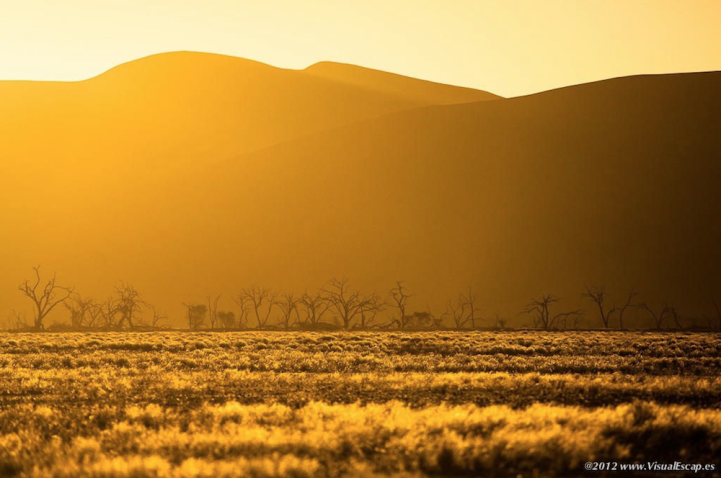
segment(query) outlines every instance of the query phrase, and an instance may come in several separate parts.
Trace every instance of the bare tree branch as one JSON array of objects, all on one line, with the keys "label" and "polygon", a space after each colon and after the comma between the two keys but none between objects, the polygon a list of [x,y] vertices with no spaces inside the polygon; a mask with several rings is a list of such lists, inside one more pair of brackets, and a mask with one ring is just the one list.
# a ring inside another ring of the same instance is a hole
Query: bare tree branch
[{"label": "bare tree branch", "polygon": [[402,281],[397,281],[396,286],[388,293],[391,299],[395,308],[399,310],[398,318],[392,318],[391,321],[397,325],[400,329],[406,328],[413,317],[406,314],[406,308],[408,299],[412,296],[404,286]]},{"label": "bare tree branch", "polygon": [[369,325],[371,321],[369,318],[370,313],[374,317],[377,312],[384,308],[385,303],[380,300],[376,294],[372,294],[368,296],[364,296],[358,291],[350,290],[347,277],[340,279],[332,278],[326,287],[320,291],[325,299],[330,304],[330,308],[339,315],[345,329],[350,329],[357,316],[361,316],[362,321],[360,326],[365,327]]},{"label": "bare tree branch", "polygon": [[619,312],[619,328],[623,330],[625,328],[623,319],[625,313],[628,308],[633,307],[639,307],[639,304],[634,303],[634,299],[640,294],[633,289],[627,294],[627,299],[623,306],[617,309]]},{"label": "bare tree branch", "polygon": [[262,288],[257,285],[255,285],[250,288],[241,290],[241,296],[245,297],[245,298],[252,308],[256,317],[258,328],[263,328],[267,327],[269,319],[273,309],[277,304],[276,300],[278,294],[266,288]]},{"label": "bare tree branch", "polygon": [[249,301],[245,294],[241,292],[241,293],[234,297],[233,299],[236,303],[239,306],[240,310],[237,322],[237,326],[240,328],[246,328],[248,321],[248,316],[250,312],[250,306]]},{"label": "bare tree branch", "polygon": [[601,285],[599,286],[586,286],[586,292],[582,294],[582,297],[592,300],[597,306],[604,328],[609,328],[611,316],[616,312],[616,308],[612,307],[608,310],[606,310],[605,302],[609,295],[605,291],[605,286]]},{"label": "bare tree branch", "polygon": [[545,330],[549,330],[568,327],[567,320],[572,317],[578,319],[584,313],[584,309],[579,309],[560,313],[553,315],[550,310],[551,305],[560,301],[559,298],[551,294],[545,294],[539,299],[532,299],[531,301],[522,312],[532,316],[534,326]]},{"label": "bare tree branch", "polygon": [[[276,301],[277,304],[281,311],[280,325],[286,330],[288,330],[299,321],[298,308],[299,299],[297,299],[292,293],[282,294],[280,299]],[[293,320],[293,315],[295,315],[295,320]]]},{"label": "bare tree branch", "polygon": [[305,312],[305,316],[304,323],[311,325],[314,325],[320,322],[323,316],[329,309],[331,305],[319,292],[313,296],[309,295],[306,291],[300,298],[300,304],[303,308]]},{"label": "bare tree branch", "polygon": [[476,316],[477,302],[478,298],[478,294],[473,292],[472,288],[473,287],[469,286],[467,295],[462,294],[459,296],[461,301],[465,302],[465,308],[468,314],[468,320],[471,324],[471,328],[475,329],[477,327],[476,320],[481,320],[481,318]]},{"label": "bare tree branch", "polygon": [[467,324],[470,319],[466,312],[467,304],[461,295],[457,301],[449,300],[447,303],[447,312],[443,315],[450,315],[454,323],[455,329],[460,329],[465,328]]},{"label": "bare tree branch", "polygon": [[222,294],[220,294],[211,301],[211,296],[207,296],[208,306],[208,310],[211,330],[215,329],[216,324],[217,320],[218,304],[220,298]]},{"label": "bare tree branch", "polygon": [[33,302],[34,322],[33,326],[35,330],[40,330],[44,329],[44,321],[47,316],[58,305],[63,303],[70,298],[74,291],[74,288],[57,285],[56,280],[56,276],[54,273],[51,279],[46,282],[45,286],[38,290],[41,283],[40,266],[33,267],[35,274],[35,282],[33,283],[27,280],[17,288]]},{"label": "bare tree branch", "polygon": [[121,317],[118,326],[133,329],[135,325],[135,320],[140,312],[142,307],[149,305],[142,299],[141,295],[131,284],[127,283],[121,282],[120,286],[116,287],[116,292],[118,296],[117,307]]},{"label": "bare tree branch", "polygon": [[670,312],[668,306],[664,306],[659,312],[654,311],[648,304],[644,302],[637,306],[647,311],[651,317],[653,321],[655,326],[658,330],[662,329],[663,325],[666,321]]}]

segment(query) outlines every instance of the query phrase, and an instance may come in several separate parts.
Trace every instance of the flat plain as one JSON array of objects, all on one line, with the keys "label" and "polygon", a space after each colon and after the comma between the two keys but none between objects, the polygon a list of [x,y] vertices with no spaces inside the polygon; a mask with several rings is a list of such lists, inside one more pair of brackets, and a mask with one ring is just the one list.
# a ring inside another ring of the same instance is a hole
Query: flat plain
[{"label": "flat plain", "polygon": [[58,333],[0,334],[0,476],[15,477],[271,477],[580,476],[601,476],[604,472],[584,473],[584,462],[665,463],[716,463],[721,452],[721,334],[656,332],[433,331],[429,332],[248,332]]}]

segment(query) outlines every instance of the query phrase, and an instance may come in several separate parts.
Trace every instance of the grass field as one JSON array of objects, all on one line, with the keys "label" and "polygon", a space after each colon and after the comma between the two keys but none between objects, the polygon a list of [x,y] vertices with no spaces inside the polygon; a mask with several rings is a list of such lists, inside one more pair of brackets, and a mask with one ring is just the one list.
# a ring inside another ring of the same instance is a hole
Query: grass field
[{"label": "grass field", "polygon": [[513,332],[324,333],[306,332],[0,334],[0,476],[65,477],[224,477],[523,476],[601,476],[583,470],[586,461],[716,463],[721,455],[721,334],[621,332]]}]

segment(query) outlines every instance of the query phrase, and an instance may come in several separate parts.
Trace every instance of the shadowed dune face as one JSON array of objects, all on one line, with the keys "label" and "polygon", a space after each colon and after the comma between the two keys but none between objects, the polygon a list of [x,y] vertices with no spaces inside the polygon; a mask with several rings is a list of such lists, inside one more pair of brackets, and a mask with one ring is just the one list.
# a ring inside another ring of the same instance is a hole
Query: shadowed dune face
[{"label": "shadowed dune face", "polygon": [[[120,279],[130,280],[152,301],[179,317],[181,300],[200,300],[210,293],[231,293],[255,282],[298,291],[322,285],[329,277],[347,274],[361,287],[385,292],[395,279],[404,279],[416,294],[413,309],[436,308],[471,282],[481,294],[483,315],[501,313],[514,317],[529,298],[548,291],[560,295],[569,306],[577,301],[585,283],[605,282],[617,301],[630,287],[637,287],[649,302],[670,301],[695,312],[720,290],[719,217],[721,73],[623,78],[508,100],[448,104],[483,92],[438,93],[437,86],[420,85],[401,98],[393,94],[402,78],[393,78],[385,91],[375,82],[381,73],[364,71],[370,85],[360,88],[347,78],[355,67],[320,65],[299,73],[238,60],[239,74],[230,79],[215,71],[161,89],[183,70],[173,70],[172,54],[162,68],[147,61],[124,66],[84,83],[47,86],[69,92],[88,84],[98,91],[135,74],[164,80],[120,83],[134,93],[118,96],[113,108],[127,108],[138,123],[129,125],[128,143],[145,152],[123,164],[131,147],[122,140],[110,148],[102,122],[94,124],[86,154],[102,145],[107,151],[77,158],[77,168],[63,168],[62,181],[48,173],[41,192],[33,192],[31,172],[60,149],[53,146],[54,129],[14,147],[17,181],[4,187],[2,222],[13,226],[2,230],[3,290],[11,290],[33,263],[43,262],[89,294],[103,296]],[[225,160],[242,141],[212,139],[221,132],[228,138],[244,137],[273,146]],[[151,159],[169,164],[173,154],[187,155],[187,168],[169,168],[152,174]],[[39,124],[18,99],[19,120],[9,126]],[[274,95],[252,92],[275,81]],[[48,114],[45,120],[60,128],[71,127]],[[198,100],[200,86],[210,82],[204,102]],[[225,91],[241,91],[229,107]],[[416,99],[423,91],[441,107]],[[47,96],[68,108],[64,94]],[[131,104],[123,99],[139,97],[142,90],[148,99]],[[101,108],[98,102],[87,101],[87,108]],[[11,89],[31,88],[26,84],[11,84]],[[289,119],[277,111],[293,110]],[[272,115],[266,105],[278,105]]]},{"label": "shadowed dune face", "polygon": [[443,105],[493,100],[501,98],[498,96],[487,92],[466,88],[454,87],[416,79],[372,69],[364,68],[353,65],[331,62],[323,62],[312,65],[303,71],[307,74],[319,78],[323,78],[366,89],[385,93],[420,103]]},{"label": "shadowed dune face", "polygon": [[[528,298],[549,290],[561,295],[567,304],[583,305],[578,298],[586,283],[606,283],[618,302],[634,286],[650,304],[673,303],[695,314],[717,294],[721,284],[717,272],[721,257],[717,245],[721,239],[720,211],[721,139],[717,134],[721,121],[720,73],[619,79],[504,101],[418,109],[335,129],[219,164],[199,182],[213,185],[213,191],[186,196],[187,207],[194,203],[213,216],[206,219],[221,230],[215,237],[227,238],[227,253],[231,255],[235,238],[243,237],[247,255],[257,261],[270,252],[261,268],[268,277],[314,277],[316,283],[342,269],[378,288],[398,275],[436,302],[473,282],[482,294],[486,316],[496,309],[515,316]],[[193,242],[202,250],[204,233],[200,230]],[[238,204],[230,214],[225,205]],[[220,247],[221,239],[207,249]]]}]

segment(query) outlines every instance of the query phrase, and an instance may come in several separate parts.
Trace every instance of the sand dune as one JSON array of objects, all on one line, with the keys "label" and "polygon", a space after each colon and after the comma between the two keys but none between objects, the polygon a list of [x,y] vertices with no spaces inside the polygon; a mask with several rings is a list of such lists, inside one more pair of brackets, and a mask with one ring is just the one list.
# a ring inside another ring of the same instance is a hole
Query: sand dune
[{"label": "sand dune", "polygon": [[[483,315],[505,314],[515,319],[527,299],[548,291],[562,296],[568,306],[579,304],[583,284],[606,283],[617,301],[633,286],[651,303],[673,302],[686,313],[699,313],[721,290],[720,224],[721,137],[721,72],[622,78],[561,89],[516,99],[455,104],[448,96],[427,94],[443,106],[413,106],[385,91],[384,103],[362,120],[358,111],[367,106],[359,97],[354,110],[333,124],[317,115],[314,132],[226,160],[227,149],[191,163],[189,170],[169,169],[167,174],[128,176],[51,201],[17,200],[4,219],[15,231],[3,230],[4,262],[12,278],[41,260],[96,296],[119,279],[131,280],[153,301],[179,315],[182,300],[202,300],[207,294],[224,292],[226,299],[239,288],[256,282],[298,291],[319,286],[331,276],[347,274],[362,288],[384,291],[401,278],[416,292],[412,308],[440,308],[448,297],[471,283],[481,294]],[[342,78],[354,67],[341,67],[326,80],[340,89],[354,87]],[[375,86],[356,91],[357,95],[378,94]],[[102,81],[112,82],[117,72],[110,71]],[[263,141],[278,141],[278,136],[267,135]],[[248,64],[265,72],[271,67]],[[164,139],[147,147],[163,147]],[[295,78],[297,73],[273,72]]]}]

